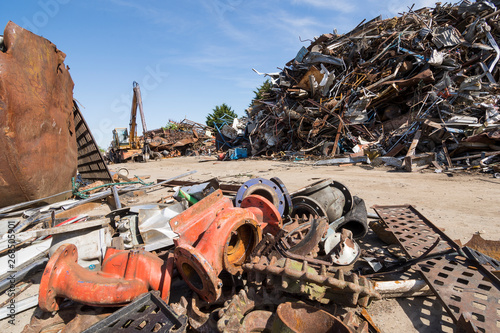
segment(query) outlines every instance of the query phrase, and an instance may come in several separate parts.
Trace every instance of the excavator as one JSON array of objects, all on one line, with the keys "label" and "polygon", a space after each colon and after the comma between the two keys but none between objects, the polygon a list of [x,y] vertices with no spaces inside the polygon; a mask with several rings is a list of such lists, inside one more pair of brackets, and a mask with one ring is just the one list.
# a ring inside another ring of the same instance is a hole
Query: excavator
[{"label": "excavator", "polygon": [[[115,128],[113,131],[113,137],[108,154],[109,161],[113,163],[120,163],[128,161],[147,161],[151,159],[158,160],[163,157],[160,153],[152,151],[146,138],[147,129],[145,119],[140,88],[138,83],[134,81],[133,84],[133,95],[130,121],[129,125],[129,129],[125,128]],[[139,108],[142,123],[143,133],[143,141],[137,135],[137,121],[136,123],[137,108]]]}]

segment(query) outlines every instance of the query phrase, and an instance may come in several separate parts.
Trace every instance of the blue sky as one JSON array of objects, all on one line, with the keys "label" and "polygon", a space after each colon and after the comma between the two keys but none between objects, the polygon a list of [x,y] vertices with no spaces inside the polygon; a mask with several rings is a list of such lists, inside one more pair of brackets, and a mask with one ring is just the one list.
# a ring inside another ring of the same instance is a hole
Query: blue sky
[{"label": "blue sky", "polygon": [[325,0],[186,0],[182,1],[152,0],[135,1],[131,0],[42,0],[36,1],[2,0],[0,4],[2,30],[9,20],[48,39],[67,55],[65,62],[75,83],[74,96],[83,106],[82,111],[97,141],[102,147],[107,148],[111,139],[111,132],[114,127],[128,127],[133,80],[139,82],[143,97],[144,110],[148,129],[154,129],[165,125],[171,119],[177,121],[187,118],[202,123],[215,106],[226,102],[241,117],[253,97],[253,90],[265,80],[253,72],[252,67],[261,72],[275,72],[296,55],[302,45],[308,46],[310,42],[300,42],[299,38],[306,40],[337,29],[339,33],[348,32],[364,19],[371,19],[380,14],[385,18],[396,16],[414,3],[416,8],[433,5],[435,1],[377,0],[329,1]]}]

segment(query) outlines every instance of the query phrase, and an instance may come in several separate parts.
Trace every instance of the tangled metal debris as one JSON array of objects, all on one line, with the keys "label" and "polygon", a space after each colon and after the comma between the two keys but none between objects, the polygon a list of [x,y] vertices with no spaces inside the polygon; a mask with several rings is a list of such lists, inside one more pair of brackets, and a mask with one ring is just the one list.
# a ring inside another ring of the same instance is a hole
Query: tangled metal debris
[{"label": "tangled metal debris", "polygon": [[[495,308],[500,285],[492,272],[500,267],[500,263],[476,250],[458,246],[411,206],[374,207],[381,218],[380,225],[400,243],[408,256],[406,262],[392,264],[380,269],[366,258],[367,213],[363,200],[351,194],[345,185],[332,180],[322,180],[291,193],[278,178],[269,179],[259,178],[238,186],[224,185],[213,179],[202,183],[175,181],[184,174],[152,185],[139,185],[135,188],[146,190],[177,184],[185,191],[169,204],[154,204],[118,208],[102,219],[25,232],[27,236],[41,237],[89,230],[89,235],[104,228],[113,239],[89,236],[72,244],[63,244],[60,237],[43,241],[52,257],[40,265],[45,267],[38,293],[38,309],[47,312],[61,311],[61,316],[37,316],[25,332],[40,332],[48,326],[105,331],[115,325],[131,331],[147,328],[160,332],[163,326],[191,332],[242,332],[250,330],[274,330],[295,325],[287,319],[299,317],[298,326],[320,321],[348,332],[370,332],[374,325],[368,313],[360,310],[381,298],[435,295],[441,299],[458,327],[489,329],[489,320],[498,314],[489,308]],[[103,255],[97,267],[78,265],[78,251],[87,249],[92,242],[98,242]],[[69,301],[95,308],[108,308],[105,312],[95,311],[65,319],[68,325],[61,323]],[[383,274],[395,271],[406,271],[411,267],[417,267],[424,279],[414,276],[406,280]],[[300,211],[296,197],[313,199],[318,207],[308,211]],[[162,313],[139,310],[144,302],[161,309]],[[300,301],[317,309],[304,311]],[[30,265],[46,255],[41,255],[25,262]],[[121,192],[118,188],[115,194],[107,193],[119,201]],[[154,246],[158,253],[146,251],[147,246]],[[134,230],[134,242],[125,242]],[[338,316],[337,309],[348,312]],[[154,229],[154,237],[149,234]]]},{"label": "tangled metal debris", "polygon": [[457,5],[438,3],[435,8],[411,9],[397,17],[386,19],[379,17],[362,23],[346,34],[326,33],[316,38],[306,47],[302,47],[294,58],[285,65],[280,73],[264,73],[269,79],[269,89],[261,94],[247,111],[247,146],[252,155],[301,158],[306,154],[334,158],[321,162],[325,164],[372,163],[377,166],[385,163],[412,171],[418,171],[430,165],[441,171],[474,168],[490,172],[498,172],[500,143],[499,129],[500,123],[498,82],[500,78],[499,65],[500,50],[498,46],[500,35],[498,1],[464,1]]},{"label": "tangled metal debris", "polygon": [[[121,174],[122,183],[100,184],[75,192],[81,195],[111,186],[84,199],[20,211],[34,202],[28,202],[0,209],[13,232],[21,241],[14,269],[25,279],[36,269],[44,269],[37,295],[17,303],[22,310],[38,303],[40,311],[24,332],[40,332],[52,329],[89,332],[124,331],[177,332],[322,331],[361,332],[378,331],[365,308],[372,302],[387,297],[424,296],[433,292],[442,303],[459,331],[497,331],[499,326],[500,281],[495,274],[500,268],[494,245],[476,237],[464,246],[458,245],[412,206],[374,206],[380,220],[371,228],[405,251],[399,258],[367,258],[368,214],[363,200],[352,194],[345,185],[327,178],[291,193],[279,178],[253,178],[240,186],[219,184],[215,179],[203,183],[183,182],[175,194],[154,204],[128,207],[121,201],[125,195],[147,196],[149,191],[175,184],[171,182],[192,172],[148,185],[136,175],[134,182]],[[393,163],[413,172],[432,163],[437,169],[479,166],[485,171],[498,171],[499,141],[498,89],[500,49],[496,41],[500,31],[496,1],[463,2],[459,5],[438,5],[433,9],[410,10],[396,18],[364,22],[345,35],[325,34],[314,40],[308,48],[303,47],[279,74],[265,74],[272,78],[271,88],[251,106],[246,131],[253,155],[292,150],[327,156],[349,155],[323,164],[376,160]],[[53,46],[9,22],[0,58],[2,88],[0,98],[6,108],[0,117],[13,113],[11,108],[19,107],[21,120],[29,108],[24,102],[38,98],[10,90],[31,78],[11,73],[42,51],[52,65],[47,81],[57,96],[51,96],[67,114],[56,116],[52,128],[68,130],[73,139],[64,151],[74,174],[78,157],[81,169],[96,180],[108,179],[109,173],[71,94],[72,82],[63,63],[64,55]],[[204,151],[213,143],[204,141],[203,126],[186,120],[174,126],[144,133],[143,139],[155,152],[170,156],[191,149]],[[31,151],[30,141],[19,143],[15,137],[20,128],[0,119],[9,126],[0,138],[19,151]],[[107,216],[91,217],[79,214],[105,198],[113,209]],[[10,186],[17,170],[4,172],[0,163],[0,192]],[[77,257],[89,248],[97,249],[91,265]],[[53,141],[53,129],[42,126],[42,133],[28,132],[27,137],[47,134],[48,142]],[[3,292],[10,286],[9,271],[2,271],[0,286]],[[28,43],[40,46],[34,54],[15,51]],[[36,187],[25,192],[13,191],[12,197],[29,200]],[[1,239],[2,262],[8,258],[9,240]],[[414,275],[407,279],[395,281],[388,273],[402,272]],[[24,281],[18,295],[37,283]],[[92,309],[86,313],[75,304],[83,304]],[[12,150],[3,155],[11,164]],[[35,62],[36,75],[45,75]],[[85,236],[73,242],[75,232]],[[410,272],[410,268],[419,272],[423,279]],[[50,102],[47,113],[56,112]],[[491,253],[479,252],[492,247]]]}]

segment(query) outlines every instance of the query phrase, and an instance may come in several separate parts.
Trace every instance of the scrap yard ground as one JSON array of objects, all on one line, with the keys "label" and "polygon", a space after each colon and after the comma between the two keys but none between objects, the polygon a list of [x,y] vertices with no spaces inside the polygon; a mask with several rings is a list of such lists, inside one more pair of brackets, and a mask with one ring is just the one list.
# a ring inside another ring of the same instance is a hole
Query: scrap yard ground
[{"label": "scrap yard ground", "polygon": [[[491,174],[469,173],[438,174],[431,171],[420,173],[399,172],[384,167],[374,168],[363,166],[313,166],[311,162],[287,162],[257,159],[251,159],[220,162],[208,157],[184,157],[145,163],[133,163],[110,165],[111,171],[117,171],[121,168],[126,168],[130,175],[150,175],[152,180],[159,178],[167,178],[191,170],[198,172],[183,180],[204,181],[216,176],[223,182],[242,183],[254,177],[270,178],[279,177],[287,187],[289,191],[293,191],[320,179],[329,178],[336,180],[346,185],[352,193],[364,199],[368,208],[374,205],[412,204],[428,219],[441,228],[453,239],[458,239],[463,243],[467,242],[475,232],[480,232],[484,239],[500,240],[500,209],[498,199],[500,195],[500,179],[493,178]],[[452,332],[451,319],[447,316],[439,302],[433,297],[418,297],[411,299],[406,298],[376,301],[367,309],[383,332]]]}]

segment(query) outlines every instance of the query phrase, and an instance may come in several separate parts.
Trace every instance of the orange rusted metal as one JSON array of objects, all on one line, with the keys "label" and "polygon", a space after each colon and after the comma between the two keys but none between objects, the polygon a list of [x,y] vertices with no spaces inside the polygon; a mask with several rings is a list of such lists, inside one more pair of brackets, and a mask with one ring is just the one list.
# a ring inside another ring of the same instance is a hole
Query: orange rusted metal
[{"label": "orange rusted metal", "polygon": [[178,234],[179,238],[174,240],[176,246],[175,253],[177,267],[187,284],[207,302],[213,302],[220,297],[222,284],[218,276],[223,269],[232,274],[242,273],[242,266],[262,237],[262,229],[266,228],[272,232],[280,229],[282,222],[279,212],[273,204],[263,197],[256,195],[250,195],[241,203],[244,208],[234,207],[231,200],[223,196],[222,191],[218,190],[174,218],[170,222],[173,231]]},{"label": "orange rusted metal", "polygon": [[65,297],[81,303],[94,306],[123,306],[149,290],[159,290],[163,299],[168,302],[172,272],[174,263],[173,255],[169,255],[166,261],[144,250],[133,250],[127,251],[108,248],[103,262],[101,271],[93,272],[82,267],[77,264],[78,255],[76,246],[72,244],[64,244],[59,247],[51,258],[46,267],[41,280],[39,292],[39,307],[46,312],[58,311],[60,303]]},{"label": "orange rusted metal", "polygon": [[76,175],[77,165],[77,146],[73,113],[73,82],[67,68],[64,64],[65,54],[56,48],[53,43],[22,28],[9,21],[4,32],[5,52],[0,52],[0,151],[0,207],[50,196],[71,189],[71,178]]},{"label": "orange rusted metal", "polygon": [[325,311],[306,304],[286,302],[279,305],[277,309],[275,318],[272,329],[273,332],[292,332],[297,333],[314,332],[319,333],[328,332],[351,333],[351,330],[338,318]]}]

